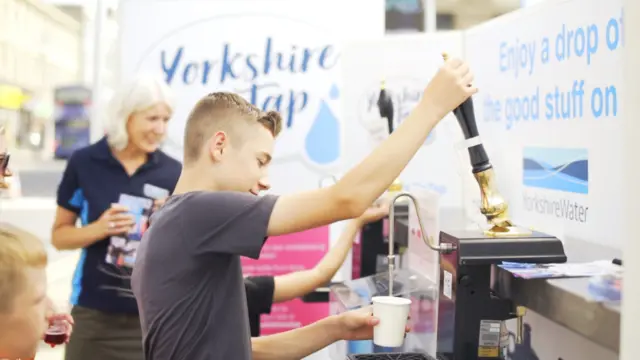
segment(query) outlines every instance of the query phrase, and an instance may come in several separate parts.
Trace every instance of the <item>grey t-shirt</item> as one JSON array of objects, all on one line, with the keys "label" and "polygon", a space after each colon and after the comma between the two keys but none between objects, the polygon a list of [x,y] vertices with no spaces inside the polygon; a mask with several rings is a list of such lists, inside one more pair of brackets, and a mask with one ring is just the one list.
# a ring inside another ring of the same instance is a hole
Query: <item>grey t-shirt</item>
[{"label": "grey t-shirt", "polygon": [[269,219],[277,198],[273,196],[260,197],[238,192],[194,192],[170,197],[167,202],[151,219],[151,225],[143,237],[138,250],[132,278],[132,286],[139,308],[143,334],[145,360],[210,360],[219,359],[250,360],[252,356],[245,290],[239,256],[258,258],[266,238]]}]

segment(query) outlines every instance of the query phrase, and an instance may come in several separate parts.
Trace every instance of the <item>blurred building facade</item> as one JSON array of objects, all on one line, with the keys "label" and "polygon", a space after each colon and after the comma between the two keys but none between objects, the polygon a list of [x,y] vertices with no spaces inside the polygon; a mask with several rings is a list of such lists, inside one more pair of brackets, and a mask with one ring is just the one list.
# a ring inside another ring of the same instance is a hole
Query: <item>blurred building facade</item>
[{"label": "blurred building facade", "polygon": [[0,123],[6,127],[9,146],[17,146],[28,147],[33,145],[46,146],[43,139],[52,132],[50,124],[53,114],[53,90],[56,86],[77,82],[81,75],[80,55],[82,50],[82,34],[80,23],[56,7],[38,0],[0,0]]},{"label": "blurred building facade", "polygon": [[388,33],[422,32],[426,30],[430,21],[435,21],[435,26],[431,26],[431,30],[450,30],[465,29],[519,8],[524,4],[526,0],[386,0],[386,29]]},{"label": "blurred building facade", "polygon": [[489,20],[496,17],[518,9],[522,7],[522,0],[437,0],[437,5],[438,13],[447,14],[451,14],[453,18],[454,29],[465,29]]},{"label": "blurred building facade", "polygon": [[[82,34],[81,67],[81,83],[92,87],[96,76],[100,77],[99,81],[102,88],[102,97],[109,98],[114,87],[118,81],[117,70],[119,54],[118,49],[118,29],[117,12],[119,0],[39,0],[54,5],[79,22]],[[100,66],[100,72],[96,72],[96,65]]]},{"label": "blurred building facade", "polygon": [[[81,84],[87,86],[92,92],[92,105],[90,111],[90,141],[95,141],[103,136],[103,128],[101,124],[101,111],[111,98],[114,89],[119,83],[118,65],[120,55],[118,45],[119,28],[118,23],[118,8],[119,0],[41,0],[55,5],[78,21],[81,25],[82,31],[82,42],[83,46],[81,63],[82,69]],[[65,143],[74,141],[72,137],[62,136],[68,139]]]}]

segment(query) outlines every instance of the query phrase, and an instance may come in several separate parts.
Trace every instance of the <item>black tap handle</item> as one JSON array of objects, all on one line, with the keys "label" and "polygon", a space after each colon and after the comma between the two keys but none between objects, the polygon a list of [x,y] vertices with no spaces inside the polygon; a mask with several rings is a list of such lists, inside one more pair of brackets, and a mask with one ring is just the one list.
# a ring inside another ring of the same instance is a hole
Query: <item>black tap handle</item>
[{"label": "black tap handle", "polygon": [[[457,119],[466,140],[479,136],[473,105],[472,98],[470,97],[456,108],[453,112]],[[468,148],[473,173],[477,173],[488,170],[492,167],[487,154],[482,144],[478,144]],[[448,61],[449,57],[447,53],[443,53],[442,55],[445,62]]]},{"label": "black tap handle", "polygon": [[[454,110],[453,112],[456,117],[466,140],[479,136],[473,104],[471,97],[470,97]],[[468,148],[473,173],[481,172],[490,169],[492,166],[489,160],[489,158],[482,144],[478,144]]]},{"label": "black tap handle", "polygon": [[377,103],[378,108],[380,116],[387,119],[387,123],[389,132],[390,135],[394,130],[394,107],[392,99],[387,90],[383,88],[380,90],[379,97]]}]

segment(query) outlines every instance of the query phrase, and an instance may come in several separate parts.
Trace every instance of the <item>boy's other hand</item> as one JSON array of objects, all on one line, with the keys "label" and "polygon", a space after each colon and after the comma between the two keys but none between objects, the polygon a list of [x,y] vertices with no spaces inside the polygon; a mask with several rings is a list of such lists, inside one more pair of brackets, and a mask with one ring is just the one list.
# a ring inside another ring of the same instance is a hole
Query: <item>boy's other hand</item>
[{"label": "boy's other hand", "polygon": [[360,225],[364,225],[381,219],[388,215],[390,210],[390,199],[384,199],[379,200],[367,209],[357,220]]}]

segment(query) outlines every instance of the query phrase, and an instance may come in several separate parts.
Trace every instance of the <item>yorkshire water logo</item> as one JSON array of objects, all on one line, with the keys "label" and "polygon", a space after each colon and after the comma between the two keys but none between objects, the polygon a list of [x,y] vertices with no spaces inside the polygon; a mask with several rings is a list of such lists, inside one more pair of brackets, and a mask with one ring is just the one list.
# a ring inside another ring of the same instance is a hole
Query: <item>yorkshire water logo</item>
[{"label": "yorkshire water logo", "polygon": [[579,194],[588,194],[588,176],[589,172],[588,153],[587,149],[527,147],[523,149],[523,185],[529,187],[554,190]]}]

